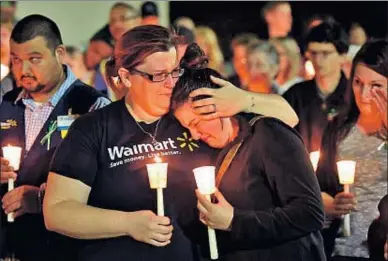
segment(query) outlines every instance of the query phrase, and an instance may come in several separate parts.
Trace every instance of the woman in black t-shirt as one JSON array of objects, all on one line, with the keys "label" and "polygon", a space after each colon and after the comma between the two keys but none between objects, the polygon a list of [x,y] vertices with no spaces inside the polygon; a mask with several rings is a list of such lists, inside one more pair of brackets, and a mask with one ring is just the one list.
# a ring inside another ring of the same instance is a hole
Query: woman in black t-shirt
[{"label": "woman in black t-shirt", "polygon": [[[192,169],[210,162],[213,150],[203,144],[194,142],[184,129],[172,117],[164,116],[169,110],[171,94],[177,80],[184,71],[178,66],[175,39],[166,28],[150,25],[137,27],[127,32],[115,46],[114,58],[107,64],[108,78],[117,77],[120,85],[128,89],[125,97],[105,108],[78,119],[73,123],[66,138],[56,152],[52,164],[48,182],[44,205],[45,224],[48,229],[79,240],[76,245],[77,260],[193,260],[193,254],[190,243],[180,228],[186,222],[183,209],[195,208],[194,183]],[[229,84],[214,100],[212,104],[198,110],[200,114],[202,109],[218,107],[217,114],[235,113],[252,105],[252,110],[259,112],[262,105],[258,102],[265,97],[244,92],[232,93],[235,97],[229,98],[232,88]],[[150,189],[147,175],[146,164],[153,162],[155,156],[160,156],[164,162],[168,162],[168,185],[165,191],[165,204],[166,216],[156,216],[155,211],[156,193]],[[272,114],[278,114],[281,119],[286,115],[293,115],[286,102],[277,97],[272,96],[273,103],[287,112],[281,114],[274,109]],[[230,110],[223,110],[224,100],[241,100]],[[255,103],[245,105],[244,100],[251,100]]]},{"label": "woman in black t-shirt", "polygon": [[[197,191],[198,207],[202,223],[216,229],[220,260],[225,261],[237,260],[242,261],[252,260],[269,261],[287,260],[324,261],[325,257],[322,239],[319,232],[323,225],[324,215],[319,186],[302,140],[295,131],[276,119],[265,117],[249,123],[241,116],[228,117],[211,120],[201,120],[190,107],[189,94],[200,86],[218,87],[211,83],[211,76],[219,77],[219,73],[207,67],[207,60],[202,50],[195,44],[189,46],[181,62],[181,67],[185,69],[173,92],[171,110],[182,125],[188,129],[195,140],[201,140],[215,148],[221,148],[217,162],[217,169],[220,169],[224,159],[229,157],[229,151],[233,151],[234,147],[240,145],[224,175],[215,194],[218,202],[213,204]],[[204,257],[208,248],[206,239],[200,232],[201,228],[193,222],[192,237],[201,245]],[[201,230],[206,232],[204,225]]]}]

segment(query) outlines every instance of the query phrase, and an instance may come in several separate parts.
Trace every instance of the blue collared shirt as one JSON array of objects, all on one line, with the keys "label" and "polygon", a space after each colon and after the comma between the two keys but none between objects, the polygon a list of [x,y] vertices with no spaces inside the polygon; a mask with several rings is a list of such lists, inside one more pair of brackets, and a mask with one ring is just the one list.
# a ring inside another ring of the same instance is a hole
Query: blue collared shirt
[{"label": "blue collared shirt", "polygon": [[[66,71],[66,78],[55,94],[45,103],[38,103],[35,101],[33,99],[27,91],[23,90],[20,93],[15,102],[16,103],[21,100],[26,107],[25,110],[25,133],[26,141],[25,139],[26,148],[25,146],[26,151],[29,151],[35,141],[36,138],[55,107],[66,92],[77,79],[73,72],[71,70],[69,66],[63,66]],[[89,110],[95,110],[105,106],[111,102],[104,97],[100,97],[92,106]]]}]

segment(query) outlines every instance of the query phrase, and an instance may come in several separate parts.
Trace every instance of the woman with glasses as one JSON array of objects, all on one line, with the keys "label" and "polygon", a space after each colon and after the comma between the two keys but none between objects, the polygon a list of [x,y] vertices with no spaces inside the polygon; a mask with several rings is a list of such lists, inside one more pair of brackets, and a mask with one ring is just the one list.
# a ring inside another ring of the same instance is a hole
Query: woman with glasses
[{"label": "woman with glasses", "polygon": [[[192,139],[186,130],[174,119],[168,115],[171,95],[176,82],[183,72],[178,63],[175,37],[164,27],[149,25],[137,27],[125,33],[115,46],[114,57],[107,65],[108,79],[116,78],[115,82],[125,89],[125,97],[104,109],[80,118],[73,123],[65,140],[57,151],[51,166],[44,205],[45,224],[48,229],[80,240],[75,243],[79,260],[162,260],[193,260],[193,252],[189,241],[180,228],[190,221],[185,216],[185,211],[196,207],[195,184],[192,168],[210,164],[214,150]],[[231,107],[237,110],[247,106],[252,110],[259,110],[263,97],[258,95],[249,95],[244,92],[230,92],[231,85],[226,85],[226,91],[232,94],[232,98],[223,92],[216,94],[210,103],[200,106],[198,113],[210,112],[216,116],[228,112],[223,106],[226,96],[229,102],[241,100],[240,105]],[[156,192],[150,188],[146,164],[154,164],[158,157],[163,162],[168,163],[168,184],[164,191],[164,206],[165,216],[156,215]],[[282,110],[292,113],[284,102]],[[281,98],[274,97],[278,105],[283,104]]]}]

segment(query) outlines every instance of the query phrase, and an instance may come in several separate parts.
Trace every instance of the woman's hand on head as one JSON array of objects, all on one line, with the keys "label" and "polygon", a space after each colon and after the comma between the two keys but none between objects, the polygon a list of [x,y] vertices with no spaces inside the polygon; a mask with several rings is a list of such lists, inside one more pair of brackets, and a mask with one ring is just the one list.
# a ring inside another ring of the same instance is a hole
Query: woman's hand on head
[{"label": "woman's hand on head", "polygon": [[205,120],[209,120],[218,118],[223,117],[230,117],[245,110],[249,104],[248,96],[245,91],[235,86],[229,82],[222,79],[211,76],[211,80],[222,88],[219,89],[203,88],[195,90],[190,94],[190,98],[192,98],[201,95],[207,95],[212,97],[192,102],[192,106],[195,112],[199,115]]},{"label": "woman's hand on head", "polygon": [[151,245],[159,247],[163,247],[171,243],[171,239],[172,235],[173,227],[170,223],[170,218],[162,216],[157,216],[154,212],[147,210],[143,211],[139,211],[133,212],[128,213],[130,218],[128,224],[128,235],[138,241],[150,244]]}]

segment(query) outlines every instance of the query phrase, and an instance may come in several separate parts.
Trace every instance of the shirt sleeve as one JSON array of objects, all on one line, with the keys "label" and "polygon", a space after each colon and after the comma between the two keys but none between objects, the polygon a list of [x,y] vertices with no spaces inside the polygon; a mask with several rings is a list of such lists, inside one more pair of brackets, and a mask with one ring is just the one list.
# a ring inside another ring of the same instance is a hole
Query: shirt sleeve
[{"label": "shirt sleeve", "polygon": [[93,120],[90,115],[84,115],[74,121],[70,128],[66,137],[57,149],[51,162],[50,171],[63,176],[78,180],[91,187],[94,181],[97,172],[98,160],[98,146],[97,129],[94,127],[96,119]]},{"label": "shirt sleeve", "polygon": [[232,221],[232,237],[238,240],[248,240],[256,242],[258,244],[278,244],[301,237],[305,236],[312,232],[322,229],[324,220],[324,213],[319,186],[316,178],[306,150],[300,137],[290,128],[279,121],[266,118],[258,121],[255,126],[255,134],[253,141],[257,146],[258,152],[251,155],[265,155],[260,159],[256,160],[258,166],[263,169],[264,174],[266,175],[273,194],[272,197],[279,201],[279,206],[269,209],[261,211],[255,211],[235,209],[234,217]]}]

